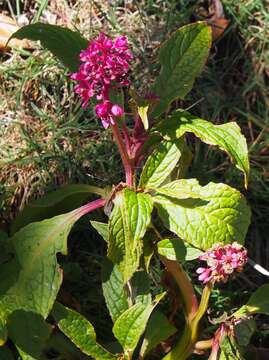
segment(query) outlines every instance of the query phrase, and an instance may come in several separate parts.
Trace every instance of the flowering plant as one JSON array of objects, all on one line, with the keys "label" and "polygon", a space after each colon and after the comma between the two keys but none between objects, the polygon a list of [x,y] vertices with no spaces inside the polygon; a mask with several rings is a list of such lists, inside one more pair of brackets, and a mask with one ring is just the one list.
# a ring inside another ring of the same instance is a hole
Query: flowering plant
[{"label": "flowering plant", "polygon": [[[125,180],[109,189],[85,185],[73,185],[50,194],[35,203],[35,213],[30,216],[27,208],[21,213],[13,226],[14,233],[9,242],[9,248],[13,255],[11,260],[1,265],[2,280],[0,303],[0,332],[2,344],[10,337],[22,359],[44,359],[45,344],[56,325],[87,357],[99,360],[151,358],[152,354],[165,360],[185,360],[194,352],[203,354],[209,351],[211,360],[219,358],[242,359],[247,344],[241,347],[235,334],[241,324],[246,322],[257,312],[268,312],[268,302],[263,299],[268,290],[267,284],[256,291],[247,304],[223,319],[212,338],[205,339],[199,325],[207,310],[211,292],[216,283],[228,281],[230,277],[241,271],[248,260],[244,240],[250,221],[250,210],[242,194],[226,184],[212,182],[204,186],[200,185],[197,179],[183,179],[185,170],[189,165],[186,133],[193,133],[205,143],[217,146],[228,153],[236,167],[243,172],[246,188],[248,183],[249,165],[246,140],[235,122],[217,125],[193,115],[186,110],[170,107],[174,100],[184,97],[191,89],[207,58],[211,43],[211,30],[204,22],[198,22],[179,29],[162,45],[159,54],[161,72],[143,97],[132,91],[132,115],[126,114],[125,107],[128,102],[123,100],[123,87],[128,97],[129,74],[133,56],[125,36],[120,36],[113,40],[103,33],[88,42],[75,32],[52,25],[34,24],[20,29],[13,37],[39,40],[55,54],[71,71],[76,93],[81,97],[83,108],[93,107],[104,128],[111,128],[120,153],[125,173]],[[103,261],[102,285],[105,301],[113,323],[113,333],[118,345],[115,351],[97,341],[93,325],[78,312],[55,301],[62,282],[62,272],[57,262],[57,253],[67,254],[67,237],[74,224],[79,218],[97,209],[103,209],[108,219],[108,223],[94,221],[90,222],[107,244],[107,256]],[[154,263],[161,263],[167,280],[168,293],[151,292],[152,267]],[[87,199],[90,193],[98,194],[98,199],[77,208],[74,200],[72,211],[57,215],[57,204],[67,198]],[[182,330],[177,328],[175,313],[182,311],[185,319]],[[197,270],[187,275],[186,264],[193,260]],[[201,298],[197,296],[194,285],[200,282],[204,286]],[[166,296],[172,305],[162,312],[160,304]],[[55,216],[44,220],[48,206]],[[183,307],[173,306],[174,301],[181,303]],[[55,33],[60,41],[56,44]]]}]

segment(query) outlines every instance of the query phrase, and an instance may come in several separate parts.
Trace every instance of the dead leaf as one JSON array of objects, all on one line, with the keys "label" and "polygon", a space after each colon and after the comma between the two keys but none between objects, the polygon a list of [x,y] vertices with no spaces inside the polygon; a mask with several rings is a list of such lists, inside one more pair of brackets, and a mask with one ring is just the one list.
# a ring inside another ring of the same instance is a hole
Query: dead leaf
[{"label": "dead leaf", "polygon": [[[8,40],[12,34],[16,32],[19,28],[16,23],[12,18],[0,13],[0,50],[4,51]],[[31,47],[29,41],[25,40],[12,39],[9,44],[8,46],[11,47],[30,49]]]}]

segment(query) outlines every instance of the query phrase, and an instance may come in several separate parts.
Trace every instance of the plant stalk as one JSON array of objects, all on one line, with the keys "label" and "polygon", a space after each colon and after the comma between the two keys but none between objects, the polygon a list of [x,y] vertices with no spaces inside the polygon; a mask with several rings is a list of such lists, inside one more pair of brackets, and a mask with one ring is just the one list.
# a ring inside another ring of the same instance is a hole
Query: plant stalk
[{"label": "plant stalk", "polygon": [[198,329],[199,323],[205,312],[207,310],[209,298],[210,296],[213,284],[209,282],[204,289],[202,295],[198,310],[197,310],[195,315],[190,320],[186,318],[186,323],[185,327],[184,332],[181,338],[174,348],[162,360],[183,360],[187,359],[190,354],[192,353],[194,348],[197,341],[198,333]]},{"label": "plant stalk", "polygon": [[183,300],[184,305],[184,309],[186,321],[190,322],[195,315],[198,309],[198,304],[194,289],[190,280],[180,264],[176,261],[170,260],[162,256],[160,256],[161,261],[165,266],[168,271],[174,278],[180,290]]},{"label": "plant stalk", "polygon": [[106,199],[101,198],[96,200],[95,200],[75,210],[74,209],[74,213],[78,213],[76,214],[80,217],[89,213],[99,208],[101,208],[105,205],[106,201]]},{"label": "plant stalk", "polygon": [[121,136],[118,125],[115,121],[115,123],[112,127],[114,136],[120,153],[124,168],[125,172],[126,180],[127,185],[131,187],[133,186],[133,170],[130,159],[127,153],[125,144],[124,143]]}]

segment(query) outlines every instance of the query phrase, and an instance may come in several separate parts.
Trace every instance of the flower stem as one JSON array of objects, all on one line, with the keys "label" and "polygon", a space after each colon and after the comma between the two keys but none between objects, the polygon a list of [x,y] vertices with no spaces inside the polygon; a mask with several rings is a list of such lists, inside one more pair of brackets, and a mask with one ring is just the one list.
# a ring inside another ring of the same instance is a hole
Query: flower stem
[{"label": "flower stem", "polygon": [[133,169],[131,165],[131,162],[127,153],[125,144],[124,143],[121,136],[118,125],[116,122],[112,126],[114,136],[117,143],[118,147],[120,153],[124,168],[126,177],[126,182],[131,188],[133,185]]}]

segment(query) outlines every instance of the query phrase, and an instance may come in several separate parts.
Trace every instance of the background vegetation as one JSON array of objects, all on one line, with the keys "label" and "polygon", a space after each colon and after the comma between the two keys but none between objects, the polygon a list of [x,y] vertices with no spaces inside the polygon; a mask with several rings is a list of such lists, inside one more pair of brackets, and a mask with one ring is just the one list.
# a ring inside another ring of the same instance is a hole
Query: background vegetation
[{"label": "background vegetation", "polygon": [[[239,1],[223,0],[224,15],[218,12],[219,1],[166,0],[116,1],[63,0],[47,1],[42,0],[36,1],[0,0],[0,10],[20,23],[40,21],[76,28],[89,38],[101,30],[111,35],[125,33],[131,42],[136,61],[133,66],[132,80],[143,89],[156,71],[154,60],[160,43],[175,29],[189,22],[205,19],[221,34],[215,41],[206,68],[196,83],[193,90],[181,105],[185,108],[192,108],[192,112],[215,123],[223,123],[229,120],[237,121],[248,140],[251,168],[249,188],[245,193],[252,209],[252,223],[247,239],[250,257],[258,263],[269,269],[269,242],[268,238],[269,196],[268,186],[269,174],[269,89],[269,2],[265,0]],[[0,54],[0,178],[1,228],[6,230],[15,216],[30,200],[64,184],[81,182],[90,184],[97,181],[103,184],[119,181],[121,177],[119,170],[120,160],[113,145],[110,132],[103,130],[91,111],[83,111],[75,95],[66,70],[47,52],[33,44],[30,49],[13,49]],[[107,322],[109,317],[102,314],[104,310],[99,277],[103,244],[95,233],[90,229],[87,217],[75,227],[71,235],[69,256],[62,260],[65,273],[65,281],[61,294],[65,303],[78,308],[91,319],[106,341],[109,333]],[[229,160],[212,147],[208,148],[190,136],[189,141],[194,155],[189,177],[198,177],[201,182],[212,181],[223,181],[243,191],[241,174],[229,166]],[[255,288],[267,280],[249,267],[238,279],[226,287],[222,295],[216,289],[212,301],[210,318],[214,319],[227,310],[234,307]],[[268,340],[269,326],[261,316],[259,327],[253,339],[252,344],[262,348]],[[227,19],[228,25],[224,31],[218,21],[220,17]],[[161,276],[160,267],[157,263],[153,279]]]}]

